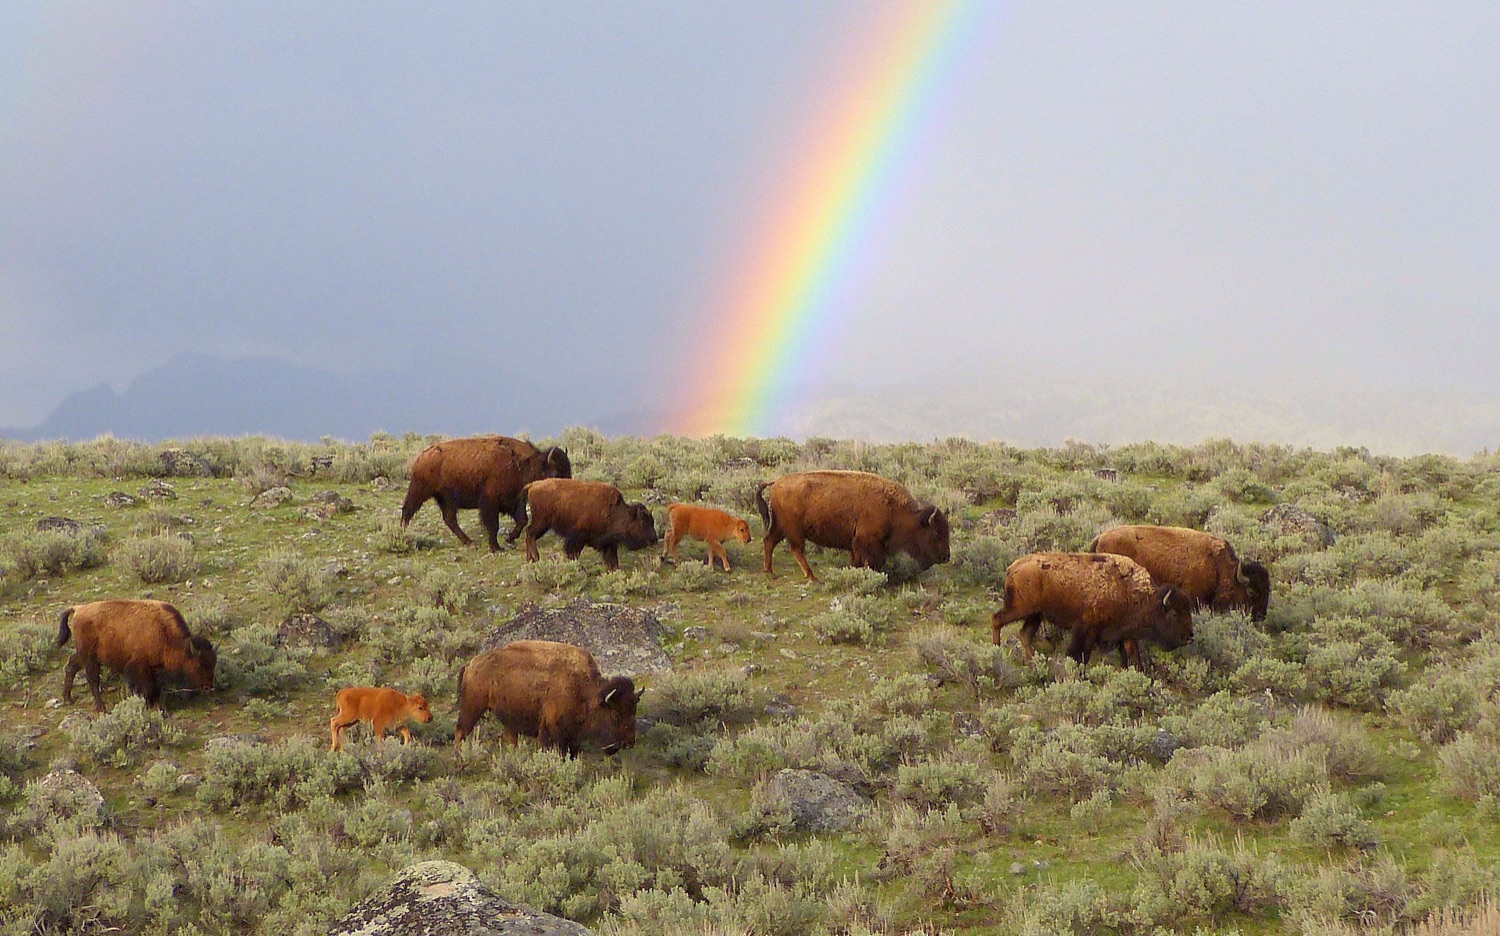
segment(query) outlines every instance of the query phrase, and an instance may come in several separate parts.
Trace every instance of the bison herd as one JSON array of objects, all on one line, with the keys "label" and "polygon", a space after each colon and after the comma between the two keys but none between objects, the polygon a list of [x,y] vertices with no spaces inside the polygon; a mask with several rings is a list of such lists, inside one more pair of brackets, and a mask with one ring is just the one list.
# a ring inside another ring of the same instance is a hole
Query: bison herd
[{"label": "bison herd", "polygon": [[[1230,543],[1210,533],[1176,527],[1120,526],[1103,532],[1082,552],[1035,553],[1017,558],[1004,573],[1001,608],[991,617],[991,638],[998,646],[1004,626],[1021,621],[1020,644],[1028,660],[1042,621],[1068,634],[1068,655],[1082,664],[1099,648],[1118,650],[1122,664],[1142,667],[1142,639],[1171,650],[1193,640],[1193,610],[1244,611],[1257,621],[1265,618],[1270,594],[1270,573],[1261,563],[1240,559]],[[566,557],[577,560],[585,546],[599,550],[608,569],[617,569],[619,548],[638,550],[658,543],[654,519],[645,504],[627,502],[618,488],[602,482],[575,480],[567,452],[499,435],[438,442],[417,455],[400,515],[403,528],[429,498],[436,501],[445,524],[466,546],[473,543],[456,522],[458,509],[476,509],[491,550],[498,550],[499,517],[503,512],[515,521],[506,541],[512,543],[524,532],[526,561],[539,561],[538,540],[551,531],[561,537]],[[572,757],[588,739],[610,754],[636,743],[636,706],[642,694],[626,676],[603,677],[594,658],[580,646],[522,639],[478,655],[459,671],[455,751],[484,715],[493,713],[510,745],[523,735]],[[823,470],[789,474],[758,486],[753,501],[764,525],[764,572],[773,575],[772,552],[784,539],[807,580],[817,579],[804,552],[807,542],[849,552],[852,566],[881,570],[892,553],[905,553],[922,571],[949,560],[949,523],[940,508],[919,502],[898,482],[860,471]],[[151,706],[160,706],[163,678],[179,678],[196,690],[213,690],[216,650],[206,638],[192,635],[177,608],[157,600],[104,600],[62,611],[56,646],[73,641],[76,650],[65,666],[63,700],[70,704],[75,677],[83,669],[98,712],[104,711],[100,667],[113,669]],[[378,743],[391,727],[409,741],[408,720],[431,721],[427,699],[387,688],[351,687],[338,692],[329,725],[333,750],[342,748],[342,731],[360,722],[369,724]],[[680,539],[690,536],[707,544],[709,567],[730,567],[723,540],[750,541],[747,521],[717,508],[673,503],[663,558],[677,559]]]}]

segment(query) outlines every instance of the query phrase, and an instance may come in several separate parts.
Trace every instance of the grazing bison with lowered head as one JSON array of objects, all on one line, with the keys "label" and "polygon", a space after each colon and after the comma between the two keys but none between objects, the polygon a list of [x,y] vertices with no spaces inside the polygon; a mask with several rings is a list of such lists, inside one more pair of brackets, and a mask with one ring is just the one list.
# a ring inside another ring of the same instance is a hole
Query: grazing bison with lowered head
[{"label": "grazing bison with lowered head", "polygon": [[72,638],[76,649],[64,669],[63,702],[72,703],[72,687],[79,668],[83,669],[98,713],[105,711],[100,678],[101,665],[124,675],[131,689],[144,697],[149,706],[161,707],[161,676],[182,675],[193,689],[213,690],[217,652],[205,637],[191,635],[179,610],[163,601],[114,599],[92,602],[68,608],[61,612],[56,646],[62,647]]},{"label": "grazing bison with lowered head", "polygon": [[502,724],[506,743],[515,745],[520,735],[536,738],[543,747],[554,748],[569,757],[577,757],[582,739],[598,742],[607,756],[636,742],[636,706],[641,695],[628,677],[603,678],[594,657],[582,648],[568,644],[538,640],[520,640],[479,654],[459,672],[459,711],[455,739],[456,752],[484,714],[491,711]]},{"label": "grazing bison with lowered head", "polygon": [[1089,551],[1126,556],[1143,566],[1158,583],[1176,585],[1196,606],[1218,611],[1240,609],[1250,614],[1254,621],[1265,619],[1270,595],[1270,578],[1267,568],[1258,562],[1239,559],[1232,545],[1220,536],[1187,528],[1142,525],[1117,527],[1100,534],[1089,546]]},{"label": "grazing bison with lowered head", "polygon": [[515,521],[506,542],[514,543],[526,521],[521,491],[528,483],[547,478],[570,478],[573,470],[565,450],[555,446],[541,451],[530,442],[503,436],[493,435],[449,440],[431,446],[420,453],[412,464],[408,491],[402,508],[401,525],[404,529],[426,500],[435,498],[446,525],[466,547],[473,542],[457,524],[458,509],[477,509],[491,551],[498,551],[499,516],[504,512]]},{"label": "grazing bison with lowered head", "polygon": [[949,524],[944,514],[937,507],[917,502],[902,484],[867,472],[825,470],[791,474],[759,486],[754,500],[767,529],[764,538],[764,569],[771,574],[774,547],[784,539],[808,580],[816,580],[804,553],[805,542],[851,551],[852,566],[882,570],[890,552],[906,552],[922,570],[949,560]]},{"label": "grazing bison with lowered head", "polygon": [[527,561],[536,562],[540,558],[536,540],[550,531],[555,531],[563,538],[565,553],[569,559],[578,559],[584,547],[589,546],[601,552],[608,570],[619,569],[618,551],[621,545],[633,550],[649,547],[659,541],[650,510],[640,503],[627,503],[619,490],[608,483],[567,479],[549,479],[532,483],[522,490],[522,506],[529,509],[530,518],[526,528],[525,550]]},{"label": "grazing bison with lowered head", "polygon": [[669,527],[665,539],[664,557],[669,556],[674,562],[678,560],[678,543],[685,536],[701,540],[706,543],[708,564],[711,571],[717,558],[727,573],[730,569],[727,553],[722,546],[722,540],[733,539],[743,543],[751,542],[750,527],[746,521],[725,511],[714,508],[680,503],[671,503],[668,510]]},{"label": "grazing bison with lowered head", "polygon": [[1138,641],[1148,638],[1171,650],[1192,640],[1191,601],[1173,585],[1157,585],[1144,568],[1126,557],[1091,553],[1038,553],[1020,557],[1008,567],[1005,577],[1002,608],[991,619],[992,641],[998,645],[1003,626],[1022,620],[1021,639],[1024,654],[1029,660],[1035,635],[1043,619],[1072,633],[1067,654],[1080,663],[1086,662],[1096,647],[1119,646],[1122,662],[1142,667]]},{"label": "grazing bison with lowered head", "polygon": [[386,728],[397,725],[406,745],[411,743],[411,733],[405,722],[413,719],[423,723],[431,723],[432,714],[425,696],[418,694],[407,695],[390,688],[362,687],[348,687],[335,694],[336,714],[329,720],[333,751],[342,750],[342,734],[345,729],[361,721],[370,725],[377,743],[382,743]]}]

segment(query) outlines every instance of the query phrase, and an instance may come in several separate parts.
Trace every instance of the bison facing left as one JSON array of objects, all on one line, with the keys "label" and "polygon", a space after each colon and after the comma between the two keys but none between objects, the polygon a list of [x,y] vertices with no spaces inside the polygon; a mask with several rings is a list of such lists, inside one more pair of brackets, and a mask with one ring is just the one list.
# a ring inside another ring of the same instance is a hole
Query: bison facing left
[{"label": "bison facing left", "polygon": [[539,561],[538,539],[551,530],[562,536],[566,557],[577,560],[586,545],[600,551],[609,570],[619,569],[618,551],[621,544],[632,551],[658,543],[658,537],[650,510],[640,503],[627,503],[618,489],[608,483],[567,479],[548,479],[530,484],[522,492],[522,503],[530,510],[525,543],[526,559],[531,562]]},{"label": "bison facing left", "polygon": [[205,637],[191,635],[179,610],[163,601],[118,599],[98,601],[67,608],[61,613],[56,646],[63,647],[72,637],[76,650],[64,669],[63,702],[72,703],[72,687],[79,669],[83,669],[93,697],[96,713],[105,711],[101,683],[101,665],[124,675],[131,689],[144,697],[149,706],[160,707],[162,675],[181,675],[194,690],[213,690],[217,653]]},{"label": "bison facing left", "polygon": [[628,677],[603,678],[593,656],[578,646],[542,640],[519,640],[477,655],[459,674],[459,712],[455,736],[455,751],[487,711],[493,713],[503,726],[505,742],[515,746],[520,735],[536,738],[543,747],[554,748],[569,757],[577,757],[584,739],[597,741],[608,756],[636,742],[636,707],[641,694]]}]

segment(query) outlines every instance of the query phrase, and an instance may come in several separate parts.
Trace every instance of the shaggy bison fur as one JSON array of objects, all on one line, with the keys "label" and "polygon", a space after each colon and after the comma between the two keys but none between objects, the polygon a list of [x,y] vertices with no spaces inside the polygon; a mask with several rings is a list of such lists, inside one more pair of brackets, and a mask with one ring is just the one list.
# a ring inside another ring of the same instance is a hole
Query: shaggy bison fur
[{"label": "shaggy bison fur", "polygon": [[459,710],[455,738],[456,751],[485,713],[492,712],[503,726],[505,742],[515,746],[520,735],[536,738],[542,746],[552,748],[576,758],[584,739],[599,743],[607,756],[636,742],[636,707],[641,695],[628,677],[603,678],[594,657],[584,649],[568,644],[537,640],[520,640],[479,654],[459,672]]},{"label": "shaggy bison fur", "polygon": [[1141,668],[1139,641],[1146,637],[1170,649],[1192,640],[1191,601],[1173,585],[1157,585],[1143,567],[1126,557],[1091,553],[1036,553],[1018,558],[1006,570],[1002,608],[991,619],[992,641],[998,645],[1003,626],[1022,620],[1021,639],[1024,654],[1029,660],[1035,635],[1043,619],[1072,633],[1068,654],[1080,663],[1087,661],[1096,647],[1119,646],[1122,662]]},{"label": "shaggy bison fur", "polygon": [[382,743],[386,728],[397,725],[405,743],[410,744],[411,734],[405,722],[415,720],[425,724],[431,722],[432,715],[426,698],[420,694],[406,695],[392,688],[351,687],[340,690],[335,696],[336,712],[329,722],[332,739],[332,750],[336,751],[342,749],[342,732],[359,721],[371,725],[377,744]]},{"label": "shaggy bison fur", "polygon": [[63,702],[72,703],[72,686],[80,667],[84,672],[98,713],[105,711],[100,678],[101,665],[124,675],[131,689],[144,697],[149,706],[161,707],[161,677],[168,675],[181,675],[194,690],[213,690],[217,652],[205,637],[191,635],[179,610],[163,601],[114,599],[87,603],[62,610],[56,644],[60,648],[72,638],[76,649],[64,669]]},{"label": "shaggy bison fur", "polygon": [[677,562],[679,541],[685,536],[704,541],[708,550],[707,562],[712,570],[716,557],[722,564],[724,571],[728,572],[730,568],[727,554],[722,545],[724,539],[734,539],[747,544],[751,538],[750,528],[746,521],[725,511],[714,508],[680,503],[671,503],[668,510],[669,527],[665,537],[664,555]]},{"label": "shaggy bison fur", "polygon": [[520,495],[526,484],[545,478],[571,478],[572,468],[566,452],[557,446],[541,450],[528,441],[495,435],[450,440],[432,445],[420,453],[412,463],[410,485],[402,508],[401,525],[404,529],[426,500],[435,498],[446,525],[466,547],[473,542],[457,524],[458,509],[477,509],[491,551],[498,551],[499,516],[506,513],[515,521],[506,542],[514,543],[526,521],[524,503]]},{"label": "shaggy bison fur", "polygon": [[775,547],[784,539],[808,580],[816,580],[803,551],[807,541],[830,548],[849,549],[853,566],[882,570],[890,552],[903,552],[912,557],[922,570],[949,560],[949,525],[944,513],[935,506],[919,503],[902,484],[867,472],[829,470],[789,474],[759,487],[754,500],[766,527],[764,541],[764,571],[773,573],[772,557]]},{"label": "shaggy bison fur", "polygon": [[621,545],[633,550],[649,547],[659,541],[650,510],[641,503],[627,503],[619,490],[608,483],[567,479],[548,479],[530,484],[522,492],[523,506],[529,506],[530,519],[526,529],[525,547],[527,561],[535,562],[539,560],[538,539],[551,530],[562,536],[566,557],[577,560],[586,545],[601,552],[608,570],[619,569],[618,551]]},{"label": "shaggy bison fur", "polygon": [[1206,607],[1214,611],[1244,610],[1257,622],[1265,618],[1270,596],[1270,579],[1268,569],[1258,562],[1240,559],[1232,545],[1221,537],[1186,527],[1144,526],[1119,526],[1100,534],[1089,546],[1089,551],[1127,556],[1144,567],[1158,583],[1177,585],[1198,607]]}]

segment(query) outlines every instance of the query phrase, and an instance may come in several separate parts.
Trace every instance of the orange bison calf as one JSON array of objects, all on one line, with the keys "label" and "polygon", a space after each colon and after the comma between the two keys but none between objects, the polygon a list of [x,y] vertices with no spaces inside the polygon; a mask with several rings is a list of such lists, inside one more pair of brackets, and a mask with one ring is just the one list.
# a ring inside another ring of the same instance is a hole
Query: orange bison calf
[{"label": "orange bison calf", "polygon": [[774,547],[784,538],[808,580],[816,580],[804,553],[805,541],[832,548],[849,549],[853,566],[883,570],[888,554],[899,551],[910,555],[922,570],[949,560],[949,525],[941,509],[917,502],[902,484],[867,472],[829,470],[790,474],[759,487],[754,498],[766,528],[764,542],[764,570],[771,574]]},{"label": "orange bison calf", "polygon": [[386,728],[398,725],[405,745],[410,743],[411,733],[405,722],[414,719],[422,723],[431,723],[432,715],[427,701],[422,694],[407,695],[391,688],[349,687],[339,691],[336,696],[336,712],[329,722],[332,739],[332,751],[342,750],[342,731],[358,722],[365,722],[371,726],[377,744],[382,743]]},{"label": "orange bison calf", "polygon": [[555,446],[542,451],[528,441],[495,435],[447,440],[424,449],[412,463],[410,485],[402,508],[401,525],[404,529],[427,499],[436,499],[445,524],[466,547],[473,542],[457,524],[458,509],[477,509],[491,552],[499,550],[498,534],[500,513],[510,514],[515,523],[506,540],[513,544],[527,521],[521,492],[525,485],[544,478],[571,478],[571,465],[565,450]]},{"label": "orange bison calf", "polygon": [[1174,586],[1156,584],[1145,569],[1127,557],[1089,553],[1036,553],[1018,558],[1006,571],[1002,608],[991,619],[992,641],[998,645],[1003,626],[1022,620],[1021,641],[1025,657],[1030,659],[1034,637],[1043,618],[1072,633],[1068,655],[1083,664],[1097,647],[1119,646],[1122,662],[1141,668],[1139,640],[1147,637],[1170,649],[1192,640],[1191,602]]},{"label": "orange bison calf", "polygon": [[105,711],[101,683],[101,664],[124,675],[131,689],[144,697],[149,706],[160,707],[162,675],[181,675],[194,690],[213,690],[217,654],[207,638],[191,635],[179,610],[163,601],[114,599],[92,602],[68,608],[61,612],[56,646],[63,647],[72,637],[76,650],[64,668],[63,702],[72,703],[72,687],[79,669],[83,669],[94,700],[95,712]]},{"label": "orange bison calf", "polygon": [[515,746],[520,735],[536,738],[543,747],[551,747],[570,757],[576,757],[585,738],[598,742],[607,756],[636,742],[636,707],[644,690],[637,692],[629,677],[604,678],[591,654],[577,646],[549,641],[522,640],[480,653],[459,673],[459,713],[455,737],[455,751],[486,712],[493,712],[503,726],[505,742]]},{"label": "orange bison calf", "polygon": [[659,542],[651,512],[642,503],[627,503],[619,489],[606,483],[568,479],[549,479],[531,483],[522,491],[523,507],[529,505],[530,517],[526,532],[525,550],[528,562],[539,561],[538,538],[553,530],[563,538],[565,554],[569,559],[578,559],[584,547],[589,546],[600,551],[609,570],[619,569],[618,549],[621,544],[634,551]]},{"label": "orange bison calf", "polygon": [[751,538],[749,526],[745,520],[715,508],[673,502],[668,509],[669,527],[665,539],[664,555],[678,561],[678,543],[685,535],[706,542],[708,553],[708,565],[712,570],[716,557],[721,563],[725,572],[730,570],[727,554],[722,545],[724,539],[734,539],[747,544]]},{"label": "orange bison calf", "polygon": [[1240,609],[1250,614],[1253,620],[1261,622],[1266,616],[1270,594],[1270,578],[1267,568],[1256,561],[1240,560],[1231,544],[1220,536],[1187,528],[1155,526],[1120,526],[1101,533],[1089,546],[1089,551],[1127,556],[1143,566],[1158,583],[1177,585],[1197,606],[1217,611]]}]

